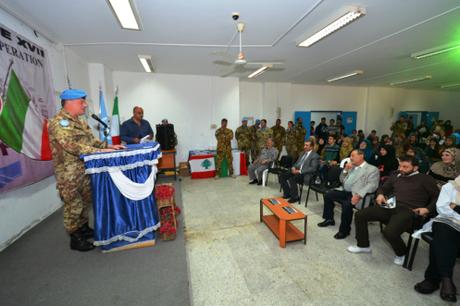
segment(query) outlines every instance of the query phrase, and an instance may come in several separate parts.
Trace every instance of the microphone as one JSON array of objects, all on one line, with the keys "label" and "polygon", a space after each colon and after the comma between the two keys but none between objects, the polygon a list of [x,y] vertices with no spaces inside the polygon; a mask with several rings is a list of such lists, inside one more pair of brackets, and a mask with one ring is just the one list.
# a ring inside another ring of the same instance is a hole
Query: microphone
[{"label": "microphone", "polygon": [[91,114],[91,117],[95,120],[97,121],[101,124],[107,129],[109,128],[107,124],[103,121],[95,114],[93,114],[95,113]]}]

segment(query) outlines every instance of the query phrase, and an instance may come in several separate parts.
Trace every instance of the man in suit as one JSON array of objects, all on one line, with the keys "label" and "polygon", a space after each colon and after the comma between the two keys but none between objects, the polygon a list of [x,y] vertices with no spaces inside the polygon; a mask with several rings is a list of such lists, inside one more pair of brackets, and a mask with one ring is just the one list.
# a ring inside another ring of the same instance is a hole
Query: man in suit
[{"label": "man in suit", "polygon": [[335,225],[334,216],[334,212],[335,202],[339,202],[342,206],[341,224],[338,233],[333,237],[336,239],[343,239],[349,235],[351,230],[351,224],[353,216],[353,206],[359,204],[367,193],[372,193],[377,189],[379,181],[379,170],[375,167],[365,162],[364,157],[364,150],[356,149],[352,151],[350,158],[352,163],[347,163],[340,176],[340,180],[343,185],[343,190],[338,190],[334,189],[327,192],[324,196],[324,204],[323,215],[324,221],[318,224],[319,227],[325,227],[331,225]]},{"label": "man in suit", "polygon": [[308,184],[313,174],[318,170],[320,163],[320,157],[317,153],[313,151],[313,142],[309,140],[304,143],[304,152],[298,159],[292,168],[290,172],[281,173],[279,177],[279,181],[283,190],[283,198],[290,198],[289,203],[294,203],[299,201],[298,190],[297,184],[301,182]]}]

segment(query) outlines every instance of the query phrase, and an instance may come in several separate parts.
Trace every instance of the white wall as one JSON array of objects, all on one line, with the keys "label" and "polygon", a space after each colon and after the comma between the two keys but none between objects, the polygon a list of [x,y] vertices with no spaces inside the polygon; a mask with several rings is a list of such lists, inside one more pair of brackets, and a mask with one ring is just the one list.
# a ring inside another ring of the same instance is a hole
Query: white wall
[{"label": "white wall", "polygon": [[216,129],[211,129],[211,123],[220,126],[220,120],[224,117],[228,119],[228,127],[235,130],[239,123],[239,86],[237,78],[223,78],[207,76],[202,76],[124,72],[115,71],[113,75],[113,85],[119,87],[119,107],[121,120],[125,121],[132,116],[132,110],[134,106],[140,106],[144,108],[144,119],[148,120],[155,132],[155,125],[159,123],[166,117],[174,126],[178,138],[177,155],[177,161],[185,161],[188,157],[188,151],[194,149],[206,149],[214,147],[216,143],[214,135]]},{"label": "white wall", "polygon": [[[52,213],[61,206],[61,202],[57,194],[54,177],[50,177],[35,184],[16,190],[0,194],[0,251],[18,238],[29,229]],[[15,31],[41,46],[45,49],[50,60],[50,68],[53,83],[56,91],[61,91],[67,88],[66,73],[66,69],[65,65],[66,59],[73,88],[78,88],[89,89],[87,63],[70,50],[66,50],[65,57],[63,46],[59,44],[54,44],[43,38],[38,38],[34,35],[32,30],[21,22],[4,11],[0,9],[0,19],[2,24]]]}]

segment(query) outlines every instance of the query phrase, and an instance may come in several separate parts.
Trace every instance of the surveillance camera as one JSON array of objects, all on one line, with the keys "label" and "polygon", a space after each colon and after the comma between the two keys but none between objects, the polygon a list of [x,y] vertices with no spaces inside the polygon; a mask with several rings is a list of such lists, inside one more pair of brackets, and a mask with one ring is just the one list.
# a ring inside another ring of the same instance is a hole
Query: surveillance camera
[{"label": "surveillance camera", "polygon": [[232,19],[236,21],[237,20],[239,19],[240,14],[238,12],[234,12],[233,14],[232,12]]}]

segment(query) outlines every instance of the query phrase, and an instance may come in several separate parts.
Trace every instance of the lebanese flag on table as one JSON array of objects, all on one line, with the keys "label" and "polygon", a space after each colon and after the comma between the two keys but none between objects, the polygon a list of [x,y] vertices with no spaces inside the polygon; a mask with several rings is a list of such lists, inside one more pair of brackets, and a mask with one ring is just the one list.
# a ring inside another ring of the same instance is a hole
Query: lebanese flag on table
[{"label": "lebanese flag on table", "polygon": [[189,160],[191,171],[191,175],[192,179],[201,178],[211,178],[216,175],[214,158],[214,154],[209,154],[205,155],[190,156]]}]

